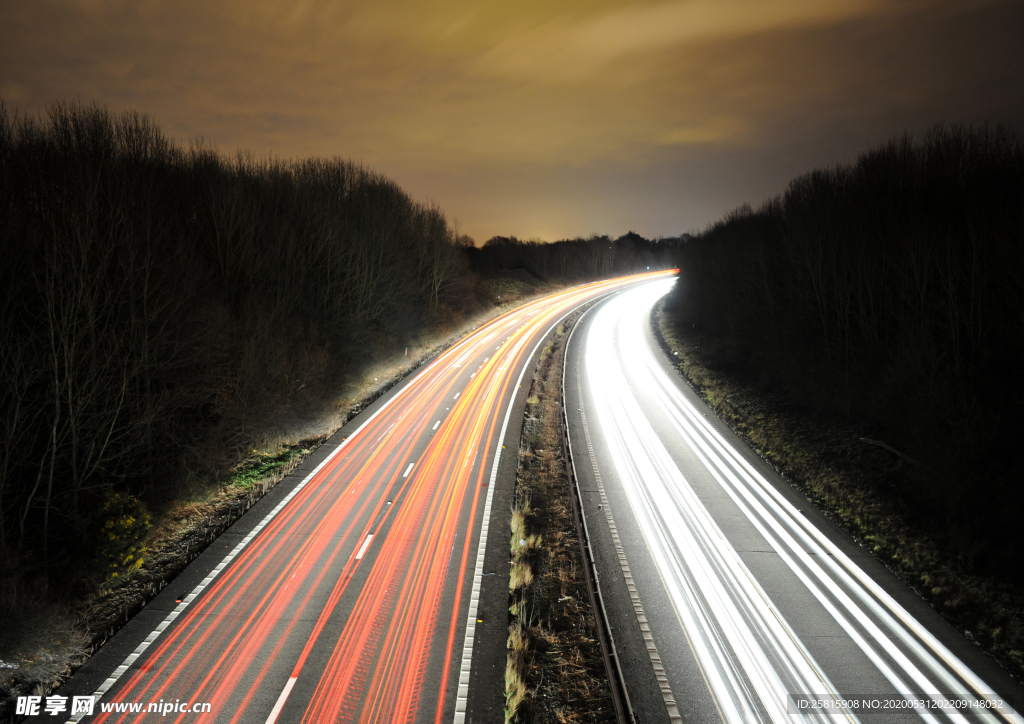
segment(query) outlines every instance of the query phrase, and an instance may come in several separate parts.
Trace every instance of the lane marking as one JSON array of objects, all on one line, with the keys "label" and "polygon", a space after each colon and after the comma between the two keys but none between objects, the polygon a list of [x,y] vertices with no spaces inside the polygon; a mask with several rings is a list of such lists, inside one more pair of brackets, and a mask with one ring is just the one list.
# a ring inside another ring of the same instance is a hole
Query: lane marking
[{"label": "lane marking", "polygon": [[[589,388],[612,458],[640,527],[691,649],[700,652],[695,657],[716,702],[729,722],[743,718],[743,712],[763,710],[773,722],[789,719],[777,692],[788,691],[835,696],[835,690],[749,572],[679,470],[648,421],[638,395],[621,368],[645,371],[646,357],[638,363],[633,356],[652,353],[640,335],[643,326],[626,314],[654,302],[645,297],[664,294],[660,284],[646,292],[641,288],[625,294],[604,308],[589,333],[586,360]],[[843,713],[852,723],[856,718],[844,709]]]},{"label": "lane marking", "polygon": [[396,423],[392,423],[392,425],[387,428],[377,439],[378,442],[394,428],[397,423],[397,420]]},{"label": "lane marking", "polygon": [[[410,389],[412,385],[406,385],[372,414],[354,431],[342,440],[340,444],[278,503],[228,554],[154,629],[93,693],[97,703],[123,675],[130,667],[169,626],[281,511],[305,486],[378,416],[398,400]],[[64,724],[78,724],[86,714],[77,712],[68,718]],[[414,380],[426,374],[443,360],[438,358],[419,373]]]},{"label": "lane marking", "polygon": [[291,677],[286,684],[273,709],[267,719],[265,724],[275,724],[276,721],[297,679],[296,677]]},{"label": "lane marking", "polygon": [[438,420],[433,427],[432,430],[437,430],[440,424],[440,420]]},{"label": "lane marking", "polygon": [[403,475],[403,478],[408,477],[409,474],[413,468],[415,463],[410,463],[405,471]]},{"label": "lane marking", "polygon": [[461,393],[456,393],[453,399],[458,399],[458,398]]},{"label": "lane marking", "polygon": [[[505,417],[497,444],[486,496],[476,559],[474,566],[473,582],[467,621],[453,724],[465,724],[469,685],[478,608],[482,583],[484,561],[494,492],[505,436],[507,431],[515,397],[518,393],[528,365],[524,363],[515,387],[509,399]],[[586,302],[583,302],[569,310],[551,326],[534,347],[531,358],[556,326]]]},{"label": "lane marking", "polygon": [[360,560],[362,558],[371,542],[375,534],[368,534],[357,554],[355,557],[356,560]]}]

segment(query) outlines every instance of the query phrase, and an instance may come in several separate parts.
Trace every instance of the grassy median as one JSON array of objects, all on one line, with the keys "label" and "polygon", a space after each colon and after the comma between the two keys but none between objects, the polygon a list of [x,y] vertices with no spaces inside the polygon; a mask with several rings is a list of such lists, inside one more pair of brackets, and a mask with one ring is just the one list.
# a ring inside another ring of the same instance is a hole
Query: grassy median
[{"label": "grassy median", "polygon": [[506,722],[613,722],[615,717],[591,603],[587,590],[581,550],[572,514],[570,484],[562,451],[560,384],[564,344],[572,325],[580,315],[576,312],[567,324],[558,327],[551,342],[544,347],[530,389],[523,425],[513,510],[510,522],[510,620],[505,678]]}]

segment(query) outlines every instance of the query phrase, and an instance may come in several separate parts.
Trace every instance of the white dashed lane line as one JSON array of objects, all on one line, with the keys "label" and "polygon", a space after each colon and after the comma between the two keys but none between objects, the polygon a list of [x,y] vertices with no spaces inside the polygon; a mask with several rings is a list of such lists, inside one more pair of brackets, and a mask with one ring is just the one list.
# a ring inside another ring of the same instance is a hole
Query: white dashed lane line
[{"label": "white dashed lane line", "polygon": [[357,554],[355,557],[356,560],[360,560],[362,558],[371,542],[374,534],[368,534]]}]

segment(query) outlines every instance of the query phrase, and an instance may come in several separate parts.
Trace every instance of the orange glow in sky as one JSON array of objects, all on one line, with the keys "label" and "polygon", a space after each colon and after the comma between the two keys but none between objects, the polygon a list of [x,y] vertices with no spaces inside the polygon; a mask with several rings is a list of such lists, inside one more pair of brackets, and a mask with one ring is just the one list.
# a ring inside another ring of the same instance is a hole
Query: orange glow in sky
[{"label": "orange glow in sky", "polygon": [[650,238],[701,228],[743,202],[756,203],[782,190],[790,178],[811,168],[844,161],[904,130],[920,132],[935,122],[1002,122],[1024,127],[1024,93],[1018,70],[1024,66],[1024,6],[1016,0],[674,0],[666,2],[538,1],[483,3],[473,0],[431,2],[291,0],[5,0],[0,6],[0,95],[8,107],[34,113],[55,99],[97,101],[115,111],[132,108],[151,114],[167,134],[184,143],[200,136],[229,154],[241,149],[284,157],[315,155],[349,157],[391,177],[418,200],[437,203],[480,243],[494,234],[554,238],[634,230]]}]

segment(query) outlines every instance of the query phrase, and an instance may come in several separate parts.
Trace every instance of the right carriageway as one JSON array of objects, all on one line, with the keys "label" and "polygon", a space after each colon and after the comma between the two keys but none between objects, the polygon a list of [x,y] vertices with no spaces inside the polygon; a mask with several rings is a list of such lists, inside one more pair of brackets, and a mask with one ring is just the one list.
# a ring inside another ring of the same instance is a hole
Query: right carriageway
[{"label": "right carriageway", "polygon": [[619,293],[596,306],[577,325],[567,346],[564,385],[572,455],[614,645],[637,722],[890,722],[1020,724],[1021,687],[861,547],[818,512],[717,419],[674,371],[652,336],[651,309],[675,281],[658,280]]}]

